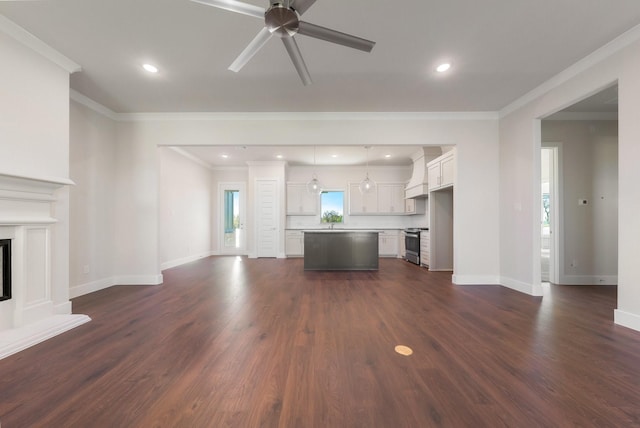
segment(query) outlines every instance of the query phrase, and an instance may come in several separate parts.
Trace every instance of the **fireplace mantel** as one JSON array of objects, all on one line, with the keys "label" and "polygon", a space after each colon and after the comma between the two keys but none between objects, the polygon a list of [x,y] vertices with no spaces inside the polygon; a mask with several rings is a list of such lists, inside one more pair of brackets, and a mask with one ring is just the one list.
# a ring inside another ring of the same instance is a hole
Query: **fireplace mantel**
[{"label": "fireplace mantel", "polygon": [[[59,253],[68,258],[68,237],[64,232],[68,224],[68,191],[64,188],[75,183],[68,178],[31,176],[0,172],[0,238],[12,240],[11,264],[12,278],[12,299],[0,301],[0,358],[4,357],[89,321],[87,315],[72,315],[68,289],[68,278],[58,265],[54,269],[53,262]],[[54,276],[55,269],[59,272]],[[57,218],[56,213],[62,217]]]}]

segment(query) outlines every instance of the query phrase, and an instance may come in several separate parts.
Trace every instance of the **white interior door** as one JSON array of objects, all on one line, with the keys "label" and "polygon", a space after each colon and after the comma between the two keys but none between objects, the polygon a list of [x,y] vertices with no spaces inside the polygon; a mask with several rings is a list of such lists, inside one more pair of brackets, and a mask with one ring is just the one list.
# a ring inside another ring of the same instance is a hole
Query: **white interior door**
[{"label": "white interior door", "polygon": [[257,257],[277,257],[278,245],[278,203],[277,180],[256,180],[256,216],[257,222],[256,253]]},{"label": "white interior door", "polygon": [[246,254],[246,231],[245,227],[246,211],[246,184],[242,182],[219,183],[220,207],[219,226],[220,246],[222,254],[228,254],[239,255]]}]

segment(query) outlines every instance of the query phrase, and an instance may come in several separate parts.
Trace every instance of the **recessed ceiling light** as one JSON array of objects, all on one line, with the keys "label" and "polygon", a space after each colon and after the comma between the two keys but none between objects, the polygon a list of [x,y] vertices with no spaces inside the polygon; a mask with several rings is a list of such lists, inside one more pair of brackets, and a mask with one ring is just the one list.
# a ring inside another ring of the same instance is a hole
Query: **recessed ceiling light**
[{"label": "recessed ceiling light", "polygon": [[283,155],[279,154],[275,156],[277,157],[275,158],[282,159],[283,157]]},{"label": "recessed ceiling light", "polygon": [[440,73],[441,73],[445,72],[451,68],[451,64],[449,63],[443,63],[436,67],[436,71]]},{"label": "recessed ceiling light", "polygon": [[222,154],[221,157],[225,159],[226,159],[230,156],[226,154]]},{"label": "recessed ceiling light", "polygon": [[142,67],[147,71],[151,73],[156,73],[158,72],[158,68],[155,66],[151,64],[145,63]]},{"label": "recessed ceiling light", "polygon": [[390,154],[386,154],[384,157],[388,159],[389,157],[390,159],[392,155]]},{"label": "recessed ceiling light", "polygon": [[331,156],[332,158],[336,158],[339,156],[336,154],[332,154]]}]

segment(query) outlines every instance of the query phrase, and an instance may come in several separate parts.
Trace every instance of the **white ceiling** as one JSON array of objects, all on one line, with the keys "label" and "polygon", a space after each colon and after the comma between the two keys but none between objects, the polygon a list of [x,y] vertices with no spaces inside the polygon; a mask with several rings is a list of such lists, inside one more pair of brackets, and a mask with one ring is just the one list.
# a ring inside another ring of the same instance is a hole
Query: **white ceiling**
[{"label": "white ceiling", "polygon": [[339,165],[343,166],[366,165],[368,160],[370,166],[407,166],[412,165],[411,155],[418,151],[420,147],[412,146],[371,146],[367,149],[363,146],[323,146],[318,147],[300,146],[235,146],[192,147],[181,146],[180,150],[184,151],[214,167],[231,167],[246,166],[248,161],[275,161],[282,160],[293,166],[308,165],[314,165],[314,148],[315,150],[315,162],[317,166]]},{"label": "white ceiling", "polygon": [[[237,74],[226,69],[263,26],[261,20],[184,0],[50,0],[0,1],[0,12],[84,68],[70,77],[72,88],[118,113],[137,112],[179,112],[330,111],[334,112],[497,111],[640,22],[639,0],[456,0],[442,1],[406,0],[394,2],[370,0],[318,0],[303,17],[307,21],[378,42],[371,53],[366,53],[299,35],[295,37],[315,83],[303,87],[280,41],[274,38]],[[445,75],[436,75],[432,69],[443,60],[453,61],[453,69]],[[150,61],[160,68],[158,75],[147,75],[139,66]],[[268,0],[245,0],[266,8]]]}]

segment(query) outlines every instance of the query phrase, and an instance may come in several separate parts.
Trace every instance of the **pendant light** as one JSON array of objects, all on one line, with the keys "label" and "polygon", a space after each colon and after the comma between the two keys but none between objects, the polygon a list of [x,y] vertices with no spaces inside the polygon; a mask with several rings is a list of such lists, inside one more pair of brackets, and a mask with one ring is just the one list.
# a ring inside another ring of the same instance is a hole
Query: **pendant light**
[{"label": "pendant light", "polygon": [[366,166],[366,175],[365,179],[361,181],[359,185],[359,189],[362,194],[365,194],[374,192],[376,188],[376,184],[375,181],[374,181],[369,178],[368,171],[368,155],[370,147],[371,146],[365,146],[366,151],[367,149]]},{"label": "pendant light", "polygon": [[322,187],[318,179],[317,178],[315,170],[316,164],[316,148],[314,145],[314,171],[312,177],[312,178],[307,184],[307,191],[312,194],[320,194],[322,191]]}]

